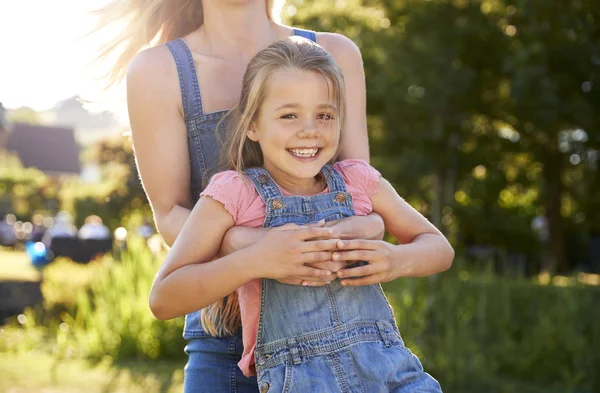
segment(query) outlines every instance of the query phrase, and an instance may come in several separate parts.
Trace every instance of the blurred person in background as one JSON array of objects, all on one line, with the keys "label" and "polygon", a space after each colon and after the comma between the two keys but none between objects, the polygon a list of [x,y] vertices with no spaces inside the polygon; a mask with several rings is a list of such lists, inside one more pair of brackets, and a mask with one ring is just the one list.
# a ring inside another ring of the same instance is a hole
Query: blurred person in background
[{"label": "blurred person in background", "polygon": [[2,221],[0,221],[0,246],[14,247],[17,243],[17,238],[15,232],[14,225],[16,221],[16,217],[12,214],[7,214]]},{"label": "blurred person in background", "polygon": [[[330,52],[343,71],[347,96],[346,136],[341,146],[340,159],[353,158],[369,161],[369,151],[366,127],[366,104],[365,79],[361,54],[357,46],[349,39],[339,34],[314,32],[287,27],[278,23],[278,12],[273,0],[150,0],[145,2],[114,0],[98,12],[99,20],[98,31],[110,26],[116,34],[100,51],[99,62],[105,61],[118,52],[117,60],[108,75],[109,85],[118,83],[127,74],[127,100],[137,167],[152,208],[157,229],[167,244],[172,246],[209,178],[219,170],[218,160],[220,148],[216,134],[217,125],[226,113],[239,102],[242,78],[250,58],[262,48],[275,41],[295,35],[313,40]],[[184,392],[258,392],[256,377],[246,378],[236,366],[243,351],[241,333],[223,337],[213,337],[201,328],[199,312],[187,315],[184,336],[189,342],[186,348],[189,358],[184,377]],[[334,225],[332,236],[338,238],[381,238],[384,230],[382,218],[374,214],[364,217],[353,217]],[[221,253],[226,254],[253,244],[265,234],[266,230],[235,227],[229,231],[222,244]],[[326,284],[326,277],[317,282],[315,277],[289,277],[280,279],[285,283],[299,285],[309,279],[313,285]],[[311,266],[335,272],[346,265],[338,262],[325,262]],[[125,22],[126,29],[114,29],[119,21]],[[140,51],[151,44],[156,46]],[[310,231],[300,227],[297,231]]]},{"label": "blurred person in background", "polygon": [[85,218],[84,224],[79,230],[77,234],[79,239],[92,239],[103,240],[110,239],[110,231],[108,227],[103,224],[103,219],[96,215],[91,215]]},{"label": "blurred person in background", "polygon": [[35,242],[40,242],[44,234],[47,229],[44,225],[44,216],[40,214],[36,214],[32,216],[32,227],[31,232],[29,237],[30,241]]},{"label": "blurred person in background", "polygon": [[73,225],[72,221],[72,216],[68,213],[64,211],[60,211],[54,219],[54,224],[49,228],[45,232],[42,238],[42,242],[47,247],[45,248],[50,248],[53,239],[58,238],[77,238],[77,228]]}]

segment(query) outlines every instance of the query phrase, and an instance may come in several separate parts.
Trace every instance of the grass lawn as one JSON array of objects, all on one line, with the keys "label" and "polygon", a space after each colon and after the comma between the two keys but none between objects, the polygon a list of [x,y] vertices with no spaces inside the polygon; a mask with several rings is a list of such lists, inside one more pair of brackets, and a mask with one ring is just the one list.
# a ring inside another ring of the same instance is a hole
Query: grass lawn
[{"label": "grass lawn", "polygon": [[183,362],[145,361],[129,362],[121,364],[112,364],[104,362],[94,365],[82,360],[66,360],[58,361],[45,354],[35,354],[31,355],[23,354],[0,353],[0,392],[13,393],[31,393],[35,392],[52,393],[157,393],[174,393],[183,391]]},{"label": "grass lawn", "polygon": [[5,248],[0,248],[0,281],[5,280],[32,281],[39,281],[41,278],[39,271],[33,267],[25,252],[9,250]]}]

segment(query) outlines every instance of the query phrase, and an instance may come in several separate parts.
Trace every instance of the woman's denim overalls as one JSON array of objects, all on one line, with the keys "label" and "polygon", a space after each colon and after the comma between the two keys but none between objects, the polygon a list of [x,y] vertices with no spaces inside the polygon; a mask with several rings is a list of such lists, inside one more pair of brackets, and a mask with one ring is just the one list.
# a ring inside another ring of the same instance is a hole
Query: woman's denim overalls
[{"label": "woman's denim overalls", "polygon": [[[392,310],[380,286],[343,287],[338,279],[323,287],[306,287],[283,284],[275,280],[263,279],[261,283],[261,308],[255,355],[260,392],[286,393],[290,392],[347,393],[410,392],[442,392],[438,382],[424,371],[420,362],[404,345],[397,328]],[[250,168],[246,172],[266,205],[266,215],[263,227],[275,227],[290,223],[302,225],[324,220],[331,221],[355,215],[351,194],[347,193],[343,177],[328,165],[321,170],[328,183],[328,193],[308,197],[298,196],[284,196],[267,171],[261,168]]]},{"label": "woman's denim overalls", "polygon": [[[210,392],[215,393],[258,393],[256,378],[245,378],[237,366],[243,352],[241,334],[233,337],[212,337],[203,331],[200,322],[200,311],[186,316],[184,338],[189,341],[185,350],[189,357],[185,370],[184,383],[184,393]],[[187,128],[191,177],[190,182],[191,194],[193,202],[197,201],[204,185],[217,170],[217,162],[220,148],[216,136],[217,124],[228,111],[204,113],[198,80],[193,59],[190,50],[182,39],[177,39],[166,44],[175,60],[179,77],[185,123]],[[315,33],[310,31],[294,29],[294,34],[316,41]]]}]

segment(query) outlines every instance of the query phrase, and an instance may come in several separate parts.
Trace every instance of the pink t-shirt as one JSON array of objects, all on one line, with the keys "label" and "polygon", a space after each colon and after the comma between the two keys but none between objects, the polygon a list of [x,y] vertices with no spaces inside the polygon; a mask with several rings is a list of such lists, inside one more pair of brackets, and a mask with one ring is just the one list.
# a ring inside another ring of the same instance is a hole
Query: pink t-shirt
[{"label": "pink t-shirt", "polygon": [[[226,171],[214,175],[209,184],[201,194],[201,196],[208,196],[222,203],[235,221],[235,226],[253,227],[257,228],[262,226],[265,218],[266,206],[250,181],[235,171]],[[242,325],[244,350],[241,360],[238,364],[244,375],[250,376],[256,375],[254,352],[256,344],[260,311],[260,280],[254,280],[237,289],[239,301]],[[347,190],[352,196],[353,205],[356,215],[361,216],[370,214],[372,210],[371,196],[377,192],[380,173],[362,160],[346,160],[335,163],[333,167],[343,176]],[[280,188],[283,195],[287,196],[292,195]],[[330,192],[327,188],[321,193]]]}]

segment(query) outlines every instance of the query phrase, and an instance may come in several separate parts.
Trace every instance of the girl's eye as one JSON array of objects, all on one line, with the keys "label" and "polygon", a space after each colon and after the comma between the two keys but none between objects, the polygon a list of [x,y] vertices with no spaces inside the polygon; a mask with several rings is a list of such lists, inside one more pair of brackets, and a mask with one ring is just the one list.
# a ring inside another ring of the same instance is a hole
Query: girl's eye
[{"label": "girl's eye", "polygon": [[281,115],[281,119],[295,119],[296,117],[296,115],[292,114],[287,114],[282,116]]},{"label": "girl's eye", "polygon": [[323,114],[319,114],[318,117],[319,120],[329,120],[333,119],[333,116],[331,114],[327,113],[321,113]]}]

